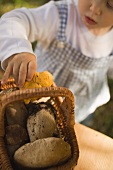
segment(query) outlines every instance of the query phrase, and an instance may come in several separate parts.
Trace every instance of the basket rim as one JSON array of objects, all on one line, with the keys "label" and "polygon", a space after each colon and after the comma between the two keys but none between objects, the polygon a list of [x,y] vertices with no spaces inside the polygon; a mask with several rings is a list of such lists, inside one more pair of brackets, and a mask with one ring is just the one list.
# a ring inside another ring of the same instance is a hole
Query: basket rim
[{"label": "basket rim", "polygon": [[[60,104],[63,103],[59,98],[60,97],[65,97],[66,99],[67,104],[68,102],[71,103],[70,111],[69,116],[70,114],[70,119],[68,127],[69,132],[71,135],[72,140],[71,141],[74,149],[72,157],[63,165],[59,165],[55,167],[50,168],[48,169],[54,170],[62,168],[60,169],[62,170],[68,168],[68,169],[75,166],[77,163],[77,162],[79,155],[79,150],[77,141],[76,136],[74,129],[74,125],[75,123],[73,119],[74,111],[74,97],[72,92],[67,88],[63,87],[59,87],[55,86],[56,87],[45,87],[39,88],[25,89],[21,89],[13,91],[10,93],[5,94],[2,96],[0,96],[0,107],[1,111],[0,118],[0,139],[2,140],[2,144],[0,141],[0,145],[4,148],[5,143],[3,141],[5,133],[4,123],[4,119],[5,109],[6,105],[12,102],[22,100],[26,98],[33,97],[37,97],[35,96],[42,97],[53,97],[57,99]],[[7,156],[7,151],[4,149],[0,149],[0,155],[4,153],[5,157],[6,157],[5,161],[8,162],[9,167],[11,164],[9,159]],[[1,155],[1,160],[2,164],[4,164],[3,162],[4,160]],[[67,119],[69,117],[68,115]],[[76,148],[75,146],[76,143]],[[14,82],[13,80],[12,82]],[[5,170],[7,170],[6,168]]]}]

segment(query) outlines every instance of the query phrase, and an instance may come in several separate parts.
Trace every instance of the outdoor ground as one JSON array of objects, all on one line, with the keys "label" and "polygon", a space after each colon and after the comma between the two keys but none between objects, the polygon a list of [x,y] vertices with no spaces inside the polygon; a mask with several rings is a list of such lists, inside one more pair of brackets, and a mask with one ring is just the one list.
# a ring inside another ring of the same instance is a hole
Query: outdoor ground
[{"label": "outdoor ground", "polygon": [[89,126],[94,129],[99,131],[113,138],[113,80],[110,80],[109,78],[109,85],[110,89],[111,97],[110,101],[106,104],[98,108],[94,114],[94,116],[93,120]]},{"label": "outdoor ground", "polygon": [[[89,118],[90,119],[86,122],[85,120],[86,125],[105,134],[113,138],[113,80],[109,80],[109,83],[111,95],[111,99],[109,103],[97,109],[97,110],[93,115],[93,117]],[[7,12],[15,8],[18,8],[23,6],[28,7],[34,7],[39,6],[45,3],[50,0],[47,0],[17,0],[0,0],[0,16],[6,12]],[[0,68],[0,78],[2,77],[2,73],[3,73]]]}]

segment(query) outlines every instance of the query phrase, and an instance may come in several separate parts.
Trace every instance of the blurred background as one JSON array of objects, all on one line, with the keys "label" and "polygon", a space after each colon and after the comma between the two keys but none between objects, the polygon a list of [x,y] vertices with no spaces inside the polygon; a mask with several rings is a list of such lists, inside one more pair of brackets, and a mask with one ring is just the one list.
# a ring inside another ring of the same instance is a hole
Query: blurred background
[{"label": "blurred background", "polygon": [[[82,123],[100,132],[104,133],[104,134],[109,136],[109,137],[113,138],[113,80],[109,78],[108,80],[109,88],[110,86],[111,99],[107,104],[103,106],[98,108],[95,113],[90,115],[85,121],[81,122]],[[24,7],[31,8],[36,7],[48,2],[50,0],[0,0],[0,16],[9,11],[16,8]],[[0,67],[0,78],[2,78],[3,72],[3,71]]]}]

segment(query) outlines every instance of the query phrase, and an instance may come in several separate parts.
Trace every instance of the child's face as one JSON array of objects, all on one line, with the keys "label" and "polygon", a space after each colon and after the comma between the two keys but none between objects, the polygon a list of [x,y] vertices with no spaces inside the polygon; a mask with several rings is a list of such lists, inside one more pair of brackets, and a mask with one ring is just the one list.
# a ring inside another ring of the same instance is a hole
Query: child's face
[{"label": "child's face", "polygon": [[107,29],[107,32],[113,25],[113,0],[78,0],[78,6],[81,17],[82,20],[85,25],[90,29],[96,29],[98,30],[103,29]]}]

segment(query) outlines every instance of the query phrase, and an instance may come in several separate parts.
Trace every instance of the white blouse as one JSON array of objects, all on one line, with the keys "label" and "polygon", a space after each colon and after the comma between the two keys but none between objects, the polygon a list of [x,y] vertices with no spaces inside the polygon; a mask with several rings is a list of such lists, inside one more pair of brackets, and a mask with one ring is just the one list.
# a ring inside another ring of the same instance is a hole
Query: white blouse
[{"label": "white blouse", "polygon": [[[13,10],[3,15],[0,20],[0,56],[1,62],[13,54],[23,52],[28,52],[33,53],[31,42],[38,40],[38,41],[42,42],[45,49],[48,45],[54,38],[55,37],[59,27],[59,18],[58,11],[55,5],[54,1],[50,1],[50,2],[40,7],[28,9],[26,8],[22,8]],[[67,39],[68,42],[71,43],[72,47],[76,48],[76,49],[81,51],[84,55],[91,57],[95,57],[95,58],[107,56],[108,54],[112,53],[113,49],[113,29],[109,32],[102,36],[96,36],[91,33],[83,24],[80,18],[77,5],[77,0],[67,0],[68,4],[68,17],[66,33]]]}]

